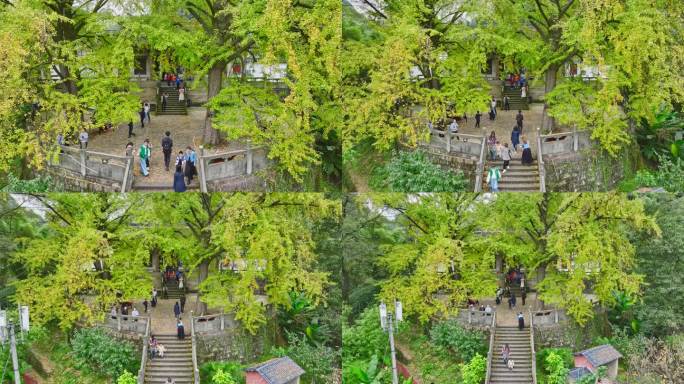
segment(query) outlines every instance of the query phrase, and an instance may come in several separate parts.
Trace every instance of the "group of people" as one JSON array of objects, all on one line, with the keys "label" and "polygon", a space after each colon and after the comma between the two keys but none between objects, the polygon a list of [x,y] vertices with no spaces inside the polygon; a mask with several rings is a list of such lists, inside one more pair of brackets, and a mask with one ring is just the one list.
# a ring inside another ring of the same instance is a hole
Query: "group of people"
[{"label": "group of people", "polygon": [[160,343],[158,341],[154,335],[152,335],[149,340],[149,349],[150,359],[154,359],[156,357],[163,358],[166,351],[166,347]]},{"label": "group of people", "polygon": [[[197,172],[196,168],[197,156],[192,146],[187,146],[186,151],[180,150],[177,155],[175,160],[174,191],[178,192],[182,192],[186,190],[186,184],[185,179],[187,179],[187,184],[190,184]],[[149,138],[146,138],[140,146],[137,154],[140,160],[140,165],[142,176],[148,176],[150,172],[150,162],[152,151],[152,146]],[[164,157],[164,162],[165,170],[169,171],[171,156],[173,149],[173,142],[170,131],[166,131],[164,136],[161,141],[161,146]],[[128,142],[125,151],[126,156],[133,156],[134,142]]]}]

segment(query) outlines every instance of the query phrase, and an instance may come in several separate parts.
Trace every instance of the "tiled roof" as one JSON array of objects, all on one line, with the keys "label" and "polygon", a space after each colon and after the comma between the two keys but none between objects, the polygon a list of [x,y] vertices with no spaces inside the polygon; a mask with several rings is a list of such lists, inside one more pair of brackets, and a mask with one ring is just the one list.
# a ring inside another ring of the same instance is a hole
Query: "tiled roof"
[{"label": "tiled roof", "polygon": [[581,367],[577,368],[571,369],[568,375],[569,377],[570,378],[576,381],[577,381],[586,376],[591,374],[591,371],[589,370],[585,367]]},{"label": "tiled roof", "polygon": [[264,362],[244,370],[248,372],[256,372],[265,379],[268,384],[284,384],[300,376],[306,372],[292,360],[286,356],[279,358],[275,358]]},{"label": "tiled roof", "polygon": [[608,344],[599,346],[576,353],[575,355],[581,355],[585,357],[594,367],[598,367],[604,365],[622,357],[622,355],[614,348]]}]

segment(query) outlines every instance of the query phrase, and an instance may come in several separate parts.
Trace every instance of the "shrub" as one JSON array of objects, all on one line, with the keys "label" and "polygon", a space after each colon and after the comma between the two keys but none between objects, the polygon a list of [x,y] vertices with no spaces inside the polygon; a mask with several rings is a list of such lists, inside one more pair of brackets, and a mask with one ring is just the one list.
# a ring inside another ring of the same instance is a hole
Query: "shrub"
[{"label": "shrub", "polygon": [[211,382],[219,372],[223,372],[223,375],[229,375],[234,383],[244,383],[245,381],[243,371],[243,365],[237,362],[209,362],[201,365],[199,369],[201,382]]},{"label": "shrub", "polygon": [[88,328],[77,331],[72,341],[72,352],[77,368],[82,369],[89,370],[95,374],[107,376],[113,378],[120,376],[127,370],[131,372],[137,372],[139,367],[139,360],[137,350],[131,343],[113,338],[102,330],[97,328]]},{"label": "shrub", "polygon": [[461,171],[456,172],[444,170],[437,165],[430,162],[425,153],[418,151],[400,153],[392,158],[388,164],[374,170],[369,184],[374,190],[396,192],[420,192],[424,191],[435,192],[453,192],[467,190],[468,182]]},{"label": "shrub", "polygon": [[543,348],[536,353],[536,360],[538,368],[542,372],[547,372],[547,359],[549,355],[554,354],[560,357],[563,363],[566,368],[571,368],[574,363],[574,359],[572,351],[570,348]]},{"label": "shrub", "polygon": [[450,320],[434,325],[430,332],[430,337],[433,344],[442,349],[458,355],[462,362],[471,361],[476,354],[487,354],[487,347],[485,341],[485,333],[477,331],[468,331],[464,329],[454,320]]},{"label": "shrub", "polygon": [[565,384],[567,381],[567,376],[570,370],[566,367],[565,362],[563,357],[557,354],[552,351],[548,355],[545,360],[545,364],[547,375],[547,384]]},{"label": "shrub", "polygon": [[480,384],[484,382],[486,374],[487,359],[478,353],[473,357],[468,364],[463,365],[462,370],[462,374],[463,384]]},{"label": "shrub", "polygon": [[228,372],[224,372],[223,369],[219,368],[217,372],[212,376],[212,383],[217,384],[236,384],[235,380],[233,378]]},{"label": "shrub", "polygon": [[389,353],[389,346],[388,335],[381,329],[380,324],[379,310],[375,305],[366,309],[350,328],[343,324],[342,337],[343,346],[342,351],[343,356],[342,358],[343,362],[349,362],[358,360],[369,361],[374,354],[382,358]]},{"label": "shrub", "polygon": [[338,353],[330,347],[323,345],[312,345],[306,341],[305,337],[294,334],[288,334],[288,346],[285,348],[274,348],[272,353],[277,356],[288,356],[307,372],[303,375],[304,382],[328,382],[338,357]]},{"label": "shrub", "polygon": [[119,376],[116,383],[119,384],[137,384],[137,379],[133,374],[126,370],[121,376]]}]

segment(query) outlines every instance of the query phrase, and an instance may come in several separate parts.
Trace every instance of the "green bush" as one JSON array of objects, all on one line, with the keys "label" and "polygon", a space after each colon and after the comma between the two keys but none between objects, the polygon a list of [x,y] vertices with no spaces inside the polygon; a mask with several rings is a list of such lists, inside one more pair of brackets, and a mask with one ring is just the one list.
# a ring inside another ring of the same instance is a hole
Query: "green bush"
[{"label": "green bush", "polygon": [[233,378],[229,373],[225,372],[220,368],[219,368],[217,372],[213,375],[212,379],[212,383],[215,384],[236,384],[235,380]]},{"label": "green bush", "polygon": [[435,324],[430,332],[431,342],[437,347],[459,356],[460,360],[464,362],[471,361],[476,354],[487,354],[486,338],[484,332],[474,331],[470,331],[463,329],[455,320],[450,320]]},{"label": "green bush", "polygon": [[389,346],[388,335],[381,329],[380,324],[379,310],[375,305],[366,309],[350,328],[343,324],[342,337],[343,346],[342,353],[342,362],[348,362],[360,360],[365,361],[369,361],[374,354],[382,358],[389,354]]},{"label": "green bush", "polygon": [[684,190],[684,160],[678,157],[674,160],[661,156],[657,171],[639,170],[633,178],[621,182],[619,189],[624,192],[632,191],[642,187],[649,187],[647,188],[659,187],[671,192],[678,192]]},{"label": "green bush", "polygon": [[543,348],[536,353],[536,359],[538,370],[544,373],[547,372],[547,359],[549,355],[554,354],[560,357],[565,367],[570,368],[574,365],[574,358],[572,350],[569,348]]},{"label": "green bush", "polygon": [[444,170],[437,165],[432,163],[423,152],[419,151],[412,152],[400,152],[385,165],[375,169],[369,183],[372,188],[377,191],[400,192],[454,192],[467,190],[468,182],[462,171],[455,172]]},{"label": "green bush", "polygon": [[121,376],[119,376],[116,383],[119,384],[137,384],[137,379],[133,374],[126,370]]},{"label": "green bush", "polygon": [[134,346],[129,342],[117,340],[99,328],[87,328],[76,331],[71,344],[72,348],[72,352],[77,368],[113,378],[119,377],[124,371],[137,372],[139,368],[139,354]]},{"label": "green bush", "polygon": [[567,376],[570,370],[566,366],[564,359],[562,356],[552,351],[546,356],[545,360],[545,367],[547,375],[546,384],[567,384]]},{"label": "green bush", "polygon": [[201,365],[199,369],[201,382],[211,383],[217,373],[221,372],[230,376],[236,384],[244,383],[245,379],[243,371],[244,366],[237,362],[216,362],[208,362]]},{"label": "green bush", "polygon": [[468,364],[463,365],[462,370],[462,376],[463,384],[480,384],[484,382],[486,375],[487,362],[486,358],[479,354],[475,354]]},{"label": "green bush", "polygon": [[304,382],[328,382],[338,359],[338,352],[327,346],[323,345],[311,345],[304,336],[299,336],[290,332],[288,335],[288,346],[285,348],[274,348],[271,353],[277,356],[288,356],[306,371],[302,378]]}]

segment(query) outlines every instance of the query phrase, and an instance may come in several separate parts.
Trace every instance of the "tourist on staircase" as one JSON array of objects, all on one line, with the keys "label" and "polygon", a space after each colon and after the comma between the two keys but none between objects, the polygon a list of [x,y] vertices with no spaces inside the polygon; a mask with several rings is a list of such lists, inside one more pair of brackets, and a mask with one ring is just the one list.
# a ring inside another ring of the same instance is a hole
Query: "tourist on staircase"
[{"label": "tourist on staircase", "polygon": [[177,321],[177,338],[180,340],[184,340],[185,338],[184,326],[182,320],[179,318]]},{"label": "tourist on staircase", "polygon": [[518,114],[516,116],[516,122],[521,134],[522,134],[523,130],[523,122],[524,118],[522,113],[521,110],[518,110]]},{"label": "tourist on staircase", "polygon": [[145,101],[143,104],[143,109],[145,113],[145,117],[147,118],[148,123],[151,123],[151,119],[150,112],[151,107],[149,101],[145,100]]},{"label": "tourist on staircase", "polygon": [[170,135],[170,131],[166,131],[164,136],[161,141],[161,145],[164,157],[164,162],[166,171],[169,171],[170,160],[173,146],[173,141]]},{"label": "tourist on staircase", "polygon": [[503,98],[504,108],[504,110],[509,111],[510,109],[510,99],[506,94]]},{"label": "tourist on staircase", "polygon": [[184,309],[186,301],[186,297],[185,294],[181,294],[183,295],[180,298],[180,307],[181,313],[184,313]]},{"label": "tourist on staircase", "polygon": [[495,98],[492,98],[491,102],[490,103],[490,120],[495,120],[497,113],[496,109],[497,103]]},{"label": "tourist on staircase", "polygon": [[503,161],[503,173],[505,173],[509,167],[509,164],[512,156],[511,151],[508,145],[508,143],[504,143],[504,144],[501,150],[500,156]]},{"label": "tourist on staircase", "polygon": [[196,154],[192,147],[188,145],[185,157],[185,175],[187,178],[187,184],[190,185],[193,177],[196,173],[196,166],[195,168],[196,160]]},{"label": "tourist on staircase", "polygon": [[497,155],[496,146],[497,140],[495,131],[491,131],[491,132],[487,140],[487,143],[489,152],[490,160],[493,160],[492,161],[496,160]]},{"label": "tourist on staircase", "polygon": [[158,353],[158,342],[154,335],[151,335],[151,336],[149,340],[149,349],[150,359],[154,359],[155,355],[156,357]]},{"label": "tourist on staircase", "polygon": [[151,305],[153,308],[156,307],[157,301],[157,297],[158,293],[156,288],[153,288],[152,295]]},{"label": "tourist on staircase", "polygon": [[146,116],[145,109],[144,111],[144,106],[141,106],[141,108],[139,112],[140,121],[141,125],[141,128],[143,128],[145,127],[144,123]]},{"label": "tourist on staircase", "polygon": [[526,137],[524,135],[523,137],[523,143],[522,147],[523,149],[522,158],[521,160],[523,165],[531,165],[533,162],[532,154],[530,146],[528,141]]},{"label": "tourist on staircase", "polygon": [[504,364],[508,365],[508,362],[510,354],[510,347],[508,343],[506,343],[502,349],[501,353]]},{"label": "tourist on staircase", "polygon": [[180,306],[178,301],[177,301],[174,306],[174,310],[173,308],[174,314],[176,319],[179,319],[181,314]]},{"label": "tourist on staircase", "polygon": [[490,191],[493,192],[499,192],[498,183],[501,178],[501,174],[497,166],[495,165],[490,168],[488,172],[486,181],[490,186]]},{"label": "tourist on staircase", "polygon": [[174,192],[184,192],[187,190],[185,182],[185,178],[183,173],[182,170],[182,165],[177,165],[175,170],[174,177],[173,188]]},{"label": "tourist on staircase", "polygon": [[519,146],[520,142],[520,132],[519,127],[515,124],[511,133],[511,141],[513,148],[514,152],[518,153],[517,152],[517,147]]},{"label": "tourist on staircase", "polygon": [[165,383],[166,384],[175,384],[175,380],[174,380],[170,377],[168,377]]},{"label": "tourist on staircase", "polygon": [[518,321],[518,326],[519,330],[523,330],[524,328],[524,316],[522,312],[519,312],[517,317]]},{"label": "tourist on staircase", "polygon": [[517,300],[515,294],[512,292],[511,291],[510,297],[508,301],[509,307],[509,309],[515,308],[516,302]]},{"label": "tourist on staircase", "polygon": [[482,115],[480,111],[478,110],[475,115],[475,121],[476,119],[475,128],[480,128],[480,123],[481,117]]},{"label": "tourist on staircase", "polygon": [[163,93],[161,97],[162,112],[164,112],[166,109],[168,102],[168,95],[165,93]]},{"label": "tourist on staircase", "polygon": [[149,158],[151,155],[151,148],[149,145],[149,139],[146,139],[140,147],[139,153],[141,169],[142,176],[148,176],[149,174],[148,168],[149,164]]},{"label": "tourist on staircase", "polygon": [[185,101],[185,87],[183,86],[178,90],[179,94],[178,99],[181,104],[183,104]]}]

